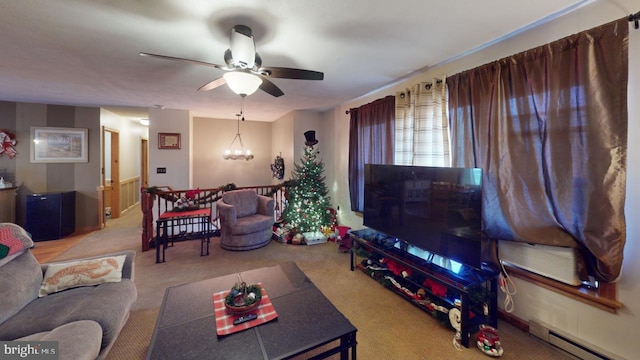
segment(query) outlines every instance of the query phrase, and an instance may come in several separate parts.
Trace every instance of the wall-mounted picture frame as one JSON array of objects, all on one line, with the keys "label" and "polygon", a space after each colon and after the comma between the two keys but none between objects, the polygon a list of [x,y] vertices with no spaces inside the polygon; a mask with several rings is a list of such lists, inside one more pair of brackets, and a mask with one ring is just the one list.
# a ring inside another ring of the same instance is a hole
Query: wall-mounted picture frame
[{"label": "wall-mounted picture frame", "polygon": [[88,129],[84,128],[41,127],[31,127],[31,140],[30,144],[31,150],[31,163],[77,163],[88,162]]},{"label": "wall-mounted picture frame", "polygon": [[158,149],[181,149],[181,133],[158,133]]}]

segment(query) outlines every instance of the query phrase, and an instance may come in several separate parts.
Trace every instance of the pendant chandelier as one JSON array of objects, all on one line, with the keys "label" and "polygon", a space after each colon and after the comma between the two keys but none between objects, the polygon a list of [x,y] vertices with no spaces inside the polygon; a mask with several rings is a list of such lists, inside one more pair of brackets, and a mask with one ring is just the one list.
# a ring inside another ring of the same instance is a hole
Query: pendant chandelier
[{"label": "pendant chandelier", "polygon": [[[244,121],[244,97],[246,96],[241,95],[242,98],[241,103],[241,109],[240,113],[235,115],[238,117],[237,122],[237,132],[235,136],[229,146],[224,152],[223,157],[226,160],[244,160],[248,161],[254,158],[254,156],[249,149],[244,150],[244,147],[239,128],[240,128],[240,120]],[[239,144],[239,149],[237,146],[234,150],[234,143],[238,140]]]}]

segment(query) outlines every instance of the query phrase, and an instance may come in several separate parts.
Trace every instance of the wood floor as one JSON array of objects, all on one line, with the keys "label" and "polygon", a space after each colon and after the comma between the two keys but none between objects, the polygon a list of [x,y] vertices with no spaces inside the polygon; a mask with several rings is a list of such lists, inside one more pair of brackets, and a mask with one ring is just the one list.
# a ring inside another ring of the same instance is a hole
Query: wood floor
[{"label": "wood floor", "polygon": [[71,247],[86,237],[90,233],[84,233],[80,234],[72,234],[72,235],[58,240],[38,241],[36,242],[32,252],[36,258],[40,263],[46,263],[58,255]]}]

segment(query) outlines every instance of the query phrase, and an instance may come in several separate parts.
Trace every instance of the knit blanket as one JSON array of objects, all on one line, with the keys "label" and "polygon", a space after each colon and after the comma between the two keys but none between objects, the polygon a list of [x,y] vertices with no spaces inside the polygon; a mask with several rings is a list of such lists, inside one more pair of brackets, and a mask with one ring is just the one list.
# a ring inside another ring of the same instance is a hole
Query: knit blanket
[{"label": "knit blanket", "polygon": [[29,233],[25,231],[22,227],[12,223],[0,223],[0,265],[2,264],[2,260],[6,260],[11,257],[33,247],[34,244]]}]

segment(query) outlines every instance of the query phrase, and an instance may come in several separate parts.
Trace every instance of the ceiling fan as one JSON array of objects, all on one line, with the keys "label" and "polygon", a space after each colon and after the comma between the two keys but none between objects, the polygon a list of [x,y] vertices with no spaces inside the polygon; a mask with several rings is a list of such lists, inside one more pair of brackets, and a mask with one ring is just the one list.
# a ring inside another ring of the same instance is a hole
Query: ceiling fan
[{"label": "ceiling fan", "polygon": [[142,52],[139,55],[175,61],[187,62],[216,68],[225,71],[222,77],[211,81],[200,87],[198,91],[208,91],[223,85],[227,83],[233,91],[242,96],[250,95],[259,88],[274,97],[285,95],[269,78],[277,78],[311,80],[323,80],[325,74],[317,71],[278,67],[264,67],[260,56],[255,50],[255,45],[251,29],[244,25],[236,25],[231,29],[230,48],[225,51],[224,56],[225,65],[220,65],[197,60],[176,57]]}]

